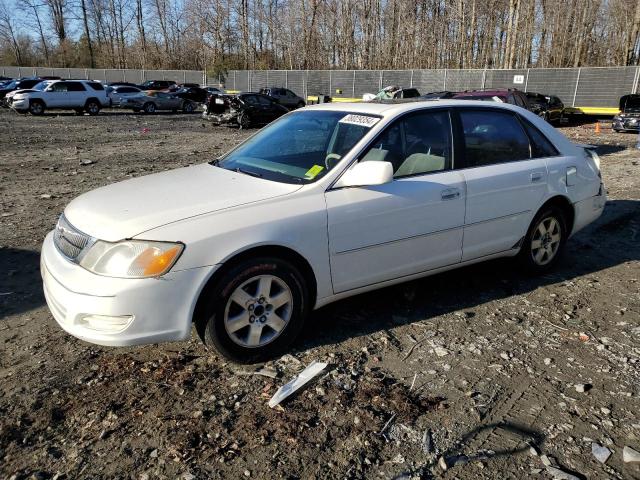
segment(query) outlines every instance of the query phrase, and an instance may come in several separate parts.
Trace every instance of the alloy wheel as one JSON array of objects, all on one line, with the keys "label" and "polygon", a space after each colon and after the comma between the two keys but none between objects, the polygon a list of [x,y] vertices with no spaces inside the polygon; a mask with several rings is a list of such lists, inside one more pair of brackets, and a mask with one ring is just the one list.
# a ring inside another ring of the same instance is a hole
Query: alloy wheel
[{"label": "alloy wheel", "polygon": [[293,296],[291,290],[283,280],[273,275],[260,275],[251,278],[238,286],[229,298],[224,313],[224,326],[232,341],[240,346],[248,348],[256,348],[264,346],[279,337],[287,325],[293,313]]},{"label": "alloy wheel", "polygon": [[534,231],[531,242],[531,253],[533,260],[537,265],[544,266],[551,262],[556,255],[560,246],[562,235],[561,227],[559,221],[554,217],[546,217],[539,222]]}]

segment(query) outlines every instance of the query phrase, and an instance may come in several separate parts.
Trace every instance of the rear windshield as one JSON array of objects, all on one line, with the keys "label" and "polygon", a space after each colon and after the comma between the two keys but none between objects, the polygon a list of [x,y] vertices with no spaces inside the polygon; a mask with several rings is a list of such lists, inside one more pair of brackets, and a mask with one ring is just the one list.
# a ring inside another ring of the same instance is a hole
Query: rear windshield
[{"label": "rear windshield", "polygon": [[219,167],[275,181],[287,183],[311,183],[322,177],[336,165],[369,131],[381,118],[376,116],[333,111],[311,111],[292,112],[262,130],[228,154],[218,162],[212,162]]},{"label": "rear windshield", "polygon": [[488,96],[486,95],[470,95],[468,96],[467,95],[463,96],[453,97],[461,100],[469,100],[492,101],[497,101],[501,102],[506,103],[506,97],[501,95]]}]

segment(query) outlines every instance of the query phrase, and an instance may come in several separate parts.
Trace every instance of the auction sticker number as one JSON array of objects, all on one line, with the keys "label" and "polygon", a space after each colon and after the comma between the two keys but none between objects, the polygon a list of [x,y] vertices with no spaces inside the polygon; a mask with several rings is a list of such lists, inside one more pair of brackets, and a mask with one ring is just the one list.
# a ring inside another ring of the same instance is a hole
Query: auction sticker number
[{"label": "auction sticker number", "polygon": [[339,123],[353,124],[369,128],[375,125],[380,119],[376,117],[366,116],[367,115],[348,114],[339,121]]}]

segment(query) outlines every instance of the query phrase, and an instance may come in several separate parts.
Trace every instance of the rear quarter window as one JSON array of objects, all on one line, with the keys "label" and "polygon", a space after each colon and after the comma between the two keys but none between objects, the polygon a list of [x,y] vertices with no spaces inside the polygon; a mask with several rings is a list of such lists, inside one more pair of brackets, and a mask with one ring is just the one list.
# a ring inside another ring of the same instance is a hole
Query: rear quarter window
[{"label": "rear quarter window", "polygon": [[519,117],[519,118],[531,141],[531,149],[532,157],[537,158],[558,156],[559,152],[540,130],[523,117]]},{"label": "rear quarter window", "polygon": [[103,85],[97,82],[89,82],[88,85],[89,85],[91,89],[98,91],[104,91],[104,89]]}]

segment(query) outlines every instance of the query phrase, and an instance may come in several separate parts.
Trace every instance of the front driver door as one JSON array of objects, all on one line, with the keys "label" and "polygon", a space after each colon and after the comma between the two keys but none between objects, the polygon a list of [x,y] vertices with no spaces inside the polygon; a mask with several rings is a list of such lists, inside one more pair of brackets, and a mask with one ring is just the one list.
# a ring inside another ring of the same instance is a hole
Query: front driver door
[{"label": "front driver door", "polygon": [[338,293],[430,270],[459,262],[462,254],[462,239],[465,210],[465,186],[462,174],[452,169],[453,159],[453,147],[450,117],[448,110],[424,110],[404,116],[386,128],[367,150],[360,157],[360,161],[388,161],[394,165],[394,181],[380,186],[333,189],[326,192],[330,258],[334,291]]}]

